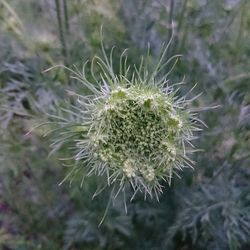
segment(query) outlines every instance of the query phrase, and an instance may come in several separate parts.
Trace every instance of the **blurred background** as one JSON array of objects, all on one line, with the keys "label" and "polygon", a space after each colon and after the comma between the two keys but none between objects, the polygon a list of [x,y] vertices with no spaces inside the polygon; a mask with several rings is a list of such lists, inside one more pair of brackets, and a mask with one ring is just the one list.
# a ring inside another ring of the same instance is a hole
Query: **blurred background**
[{"label": "blurred background", "polygon": [[[0,0],[0,250],[95,250],[99,249],[116,250],[132,249],[137,250],[250,250],[250,66],[250,0],[224,0],[218,1],[198,0],[14,0]],[[105,191],[92,200],[92,196],[97,186],[96,178],[87,179],[81,189],[77,180],[71,184],[57,185],[67,173],[68,169],[58,159],[68,153],[67,149],[63,149],[48,157],[51,150],[49,138],[43,136],[43,129],[37,129],[28,135],[24,136],[33,126],[47,120],[46,114],[55,112],[58,105],[71,98],[65,90],[72,90],[81,94],[87,93],[83,86],[71,79],[69,73],[59,68],[46,73],[42,73],[45,69],[58,64],[81,66],[87,59],[100,54],[100,28],[103,23],[104,44],[107,52],[115,45],[114,64],[123,50],[129,47],[129,62],[133,64],[138,62],[139,55],[146,54],[147,44],[151,43],[152,59],[158,55],[161,44],[169,40],[172,30],[171,21],[176,32],[168,56],[183,54],[182,58],[170,76],[170,82],[181,81],[184,76],[187,83],[180,92],[184,93],[198,82],[193,94],[204,93],[201,97],[195,101],[194,106],[199,107],[219,105],[221,107],[200,113],[200,118],[208,125],[194,144],[204,150],[195,154],[193,158],[196,162],[195,170],[187,169],[182,173],[182,179],[175,177],[170,188],[166,186],[165,191],[158,202],[150,199],[146,201],[139,194],[132,202],[128,202],[128,214],[124,210],[122,198],[118,198],[110,208],[102,225],[98,227],[106,208],[110,190]]]}]

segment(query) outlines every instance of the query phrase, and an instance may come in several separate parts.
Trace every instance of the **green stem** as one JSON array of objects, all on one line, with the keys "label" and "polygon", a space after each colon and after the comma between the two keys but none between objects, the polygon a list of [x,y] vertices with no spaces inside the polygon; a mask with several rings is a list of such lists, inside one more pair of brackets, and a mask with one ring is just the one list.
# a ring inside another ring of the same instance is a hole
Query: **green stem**
[{"label": "green stem", "polygon": [[65,25],[65,29],[68,36],[69,34],[70,29],[69,25],[68,10],[67,1],[65,0],[63,0],[63,5],[64,15]]},{"label": "green stem", "polygon": [[[66,41],[65,36],[65,30],[63,26],[63,21],[61,13],[61,7],[60,0],[55,0],[56,10],[59,33],[59,36],[61,44],[62,50],[62,55],[64,59],[64,63],[67,68],[68,66],[68,53]],[[65,72],[66,76],[69,83],[69,74],[66,70]]]},{"label": "green stem", "polygon": [[170,7],[169,16],[168,25],[170,29],[170,31],[168,35],[168,42],[170,38],[171,38],[173,30],[172,24],[173,18],[174,4],[174,0],[171,0],[170,3]]},{"label": "green stem", "polygon": [[[172,22],[173,22],[174,6],[174,0],[170,0],[170,5],[169,14],[168,25],[169,29],[167,42],[168,40],[169,42],[171,38],[173,33],[173,27]],[[172,53],[172,52],[171,45],[166,54],[166,58],[169,58]]]}]

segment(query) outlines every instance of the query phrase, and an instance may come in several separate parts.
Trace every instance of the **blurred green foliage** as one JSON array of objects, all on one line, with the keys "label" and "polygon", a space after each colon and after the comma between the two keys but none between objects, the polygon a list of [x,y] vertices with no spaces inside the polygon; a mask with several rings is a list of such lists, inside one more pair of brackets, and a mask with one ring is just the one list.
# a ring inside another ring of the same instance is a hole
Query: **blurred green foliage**
[{"label": "blurred green foliage", "polygon": [[[250,71],[250,2],[246,0],[229,0],[219,1],[197,0],[177,0],[172,2],[161,0],[118,1],[114,0],[83,0],[59,1],[62,24],[58,27],[58,13],[55,0],[0,0],[0,7],[0,182],[0,250],[28,250],[32,249],[55,250],[134,249],[223,250],[250,249]],[[186,92],[194,83],[198,82],[195,93],[204,92],[194,105],[198,107],[221,105],[220,108],[202,112],[200,116],[208,126],[195,144],[204,150],[195,155],[196,166],[194,171],[185,170],[181,180],[175,178],[171,187],[166,187],[159,204],[156,200],[143,201],[143,197],[137,196],[133,202],[127,202],[128,210],[126,215],[123,205],[123,197],[118,197],[109,209],[102,225],[98,227],[109,200],[109,190],[92,199],[100,179],[94,178],[85,181],[82,189],[78,183],[58,185],[69,169],[58,159],[67,155],[67,148],[63,148],[48,158],[50,147],[48,138],[43,138],[44,128],[39,128],[27,134],[32,127],[48,120],[48,113],[56,113],[58,105],[65,100],[72,101],[66,89],[86,95],[86,89],[69,77],[68,73],[59,68],[43,74],[48,67],[58,64],[64,64],[82,66],[83,62],[100,52],[100,28],[103,23],[104,30],[104,41],[107,51],[116,46],[115,58],[124,48],[129,48],[130,63],[137,63],[139,53],[146,53],[148,43],[151,44],[153,58],[159,51],[160,45],[168,40],[171,29],[170,20],[173,19],[175,33],[169,56],[181,53],[183,58],[170,77],[171,82],[180,81],[184,75],[187,83],[180,91]],[[62,52],[63,43],[59,30],[63,33],[65,56]]]}]

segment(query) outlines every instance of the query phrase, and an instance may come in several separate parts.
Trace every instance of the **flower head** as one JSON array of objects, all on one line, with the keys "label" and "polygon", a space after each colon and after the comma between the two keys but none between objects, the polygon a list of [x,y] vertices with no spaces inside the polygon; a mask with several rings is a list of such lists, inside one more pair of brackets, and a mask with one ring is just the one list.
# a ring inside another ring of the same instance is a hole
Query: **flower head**
[{"label": "flower head", "polygon": [[[72,109],[66,111],[71,115],[66,122],[61,123],[62,127],[60,130],[64,136],[60,143],[70,141],[74,146],[77,152],[74,158],[83,168],[88,169],[87,175],[95,174],[106,175],[108,184],[119,183],[120,190],[124,190],[125,183],[130,183],[135,192],[140,191],[150,195],[155,194],[157,198],[162,189],[161,181],[166,181],[170,184],[173,173],[186,166],[191,166],[191,162],[187,155],[190,151],[188,147],[194,138],[193,132],[198,130],[196,114],[187,107],[191,103],[184,97],[179,98],[173,86],[168,86],[168,79],[169,72],[163,74],[166,65],[177,62],[179,56],[174,56],[164,63],[164,59],[169,43],[163,50],[154,70],[150,71],[147,60],[142,59],[140,66],[132,69],[127,64],[127,58],[124,51],[121,56],[119,73],[114,73],[112,58],[113,49],[109,59],[103,49],[104,59],[95,56],[91,64],[92,79],[96,82],[87,79],[85,72],[85,65],[81,73],[72,71],[75,78],[84,84],[93,94],[86,96],[77,95],[77,103]],[[98,78],[94,73],[94,65],[100,69]],[[77,174],[81,174],[78,167]]]}]

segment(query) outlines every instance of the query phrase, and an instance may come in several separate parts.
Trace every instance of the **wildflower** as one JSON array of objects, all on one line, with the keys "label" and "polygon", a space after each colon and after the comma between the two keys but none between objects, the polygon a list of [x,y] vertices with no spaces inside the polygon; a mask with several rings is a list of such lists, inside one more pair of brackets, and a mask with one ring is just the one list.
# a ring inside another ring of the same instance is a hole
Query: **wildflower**
[{"label": "wildflower", "polygon": [[[187,166],[192,167],[192,161],[188,158],[189,146],[194,138],[193,132],[199,130],[196,115],[189,108],[190,101],[186,100],[186,97],[178,97],[177,92],[173,86],[167,86],[169,72],[162,74],[164,67],[173,61],[177,62],[179,56],[172,56],[167,62],[163,62],[169,43],[164,49],[154,69],[150,71],[147,60],[142,59],[140,66],[132,68],[127,65],[127,57],[124,52],[121,56],[119,73],[114,73],[112,58],[113,49],[109,59],[102,45],[104,59],[95,56],[91,64],[91,69],[93,82],[86,77],[85,71],[86,63],[81,71],[71,71],[77,79],[93,93],[89,97],[76,94],[77,104],[70,110],[65,110],[70,114],[69,118],[64,117],[60,129],[63,133],[56,134],[56,138],[63,134],[61,143],[71,142],[77,152],[74,157],[81,167],[87,169],[82,174],[87,176],[93,174],[106,175],[108,186],[118,182],[122,191],[126,183],[130,183],[135,192],[140,191],[151,196],[155,194],[157,198],[162,191],[161,181],[166,181],[170,184],[173,173]],[[94,73],[95,64],[101,71],[98,78]],[[78,169],[77,174],[81,173]]]}]

